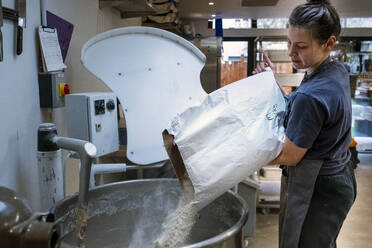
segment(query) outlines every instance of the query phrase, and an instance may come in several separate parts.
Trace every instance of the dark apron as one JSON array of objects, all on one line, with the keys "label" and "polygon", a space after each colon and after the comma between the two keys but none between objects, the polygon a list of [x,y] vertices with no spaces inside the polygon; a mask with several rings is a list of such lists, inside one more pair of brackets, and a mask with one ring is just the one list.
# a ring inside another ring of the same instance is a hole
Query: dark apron
[{"label": "dark apron", "polygon": [[285,176],[282,176],[281,183],[280,202],[279,225],[279,248],[298,248],[301,235],[302,227],[306,217],[311,201],[314,189],[314,186],[320,170],[323,164],[323,160],[307,160],[305,159],[295,166],[288,166],[284,173],[289,173]]}]

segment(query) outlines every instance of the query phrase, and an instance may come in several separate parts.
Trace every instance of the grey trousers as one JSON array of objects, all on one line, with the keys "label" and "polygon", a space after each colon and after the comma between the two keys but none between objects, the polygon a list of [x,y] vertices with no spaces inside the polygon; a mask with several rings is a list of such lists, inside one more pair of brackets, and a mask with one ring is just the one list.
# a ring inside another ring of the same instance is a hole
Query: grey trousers
[{"label": "grey trousers", "polygon": [[326,176],[318,176],[315,184],[314,191],[311,202],[302,230],[300,240],[299,247],[304,248],[316,247],[321,248],[336,248],[336,240],[343,223],[356,197],[356,183],[353,171],[353,164],[349,163],[343,171],[334,175]]},{"label": "grey trousers", "polygon": [[285,170],[288,174],[282,176],[281,195],[281,207],[279,217],[279,248],[331,248],[336,247],[336,239],[344,220],[352,205],[356,196],[356,183],[351,163],[345,166],[344,170],[337,174],[326,176],[317,175],[323,162],[318,160],[306,160],[293,167],[289,167]]}]

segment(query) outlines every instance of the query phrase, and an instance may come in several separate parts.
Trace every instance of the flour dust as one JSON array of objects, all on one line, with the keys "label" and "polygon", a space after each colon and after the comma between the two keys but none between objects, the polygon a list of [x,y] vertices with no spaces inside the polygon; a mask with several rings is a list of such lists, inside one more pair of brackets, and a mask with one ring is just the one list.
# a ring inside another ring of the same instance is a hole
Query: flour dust
[{"label": "flour dust", "polygon": [[198,211],[194,201],[193,202],[194,190],[190,181],[183,181],[183,193],[177,207],[175,211],[170,214],[163,225],[163,230],[160,236],[154,243],[154,248],[176,248],[182,246],[186,240],[196,219]]}]

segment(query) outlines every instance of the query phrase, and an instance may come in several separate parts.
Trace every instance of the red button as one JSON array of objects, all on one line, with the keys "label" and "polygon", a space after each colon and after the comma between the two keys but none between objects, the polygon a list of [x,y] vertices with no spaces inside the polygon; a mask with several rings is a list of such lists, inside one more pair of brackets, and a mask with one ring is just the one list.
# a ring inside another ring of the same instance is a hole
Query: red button
[{"label": "red button", "polygon": [[70,89],[68,84],[65,84],[64,87],[64,91],[65,95],[68,94],[70,94]]}]

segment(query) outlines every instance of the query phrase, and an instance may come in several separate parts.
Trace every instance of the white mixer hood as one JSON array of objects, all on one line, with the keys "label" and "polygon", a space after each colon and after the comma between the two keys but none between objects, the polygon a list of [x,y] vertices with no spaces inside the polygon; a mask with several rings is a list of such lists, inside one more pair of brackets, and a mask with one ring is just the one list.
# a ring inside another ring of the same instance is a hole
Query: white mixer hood
[{"label": "white mixer hood", "polygon": [[199,103],[207,95],[200,83],[200,73],[205,63],[205,56],[201,51],[188,41],[172,33],[159,29],[147,27],[128,27],[112,30],[99,34],[88,41],[82,48],[81,61],[86,68],[105,83],[118,97],[123,107],[127,126],[127,157],[133,162],[139,164],[149,164],[169,159],[164,147],[162,136],[162,131],[168,127],[171,119],[179,113],[183,112],[186,108]]}]

